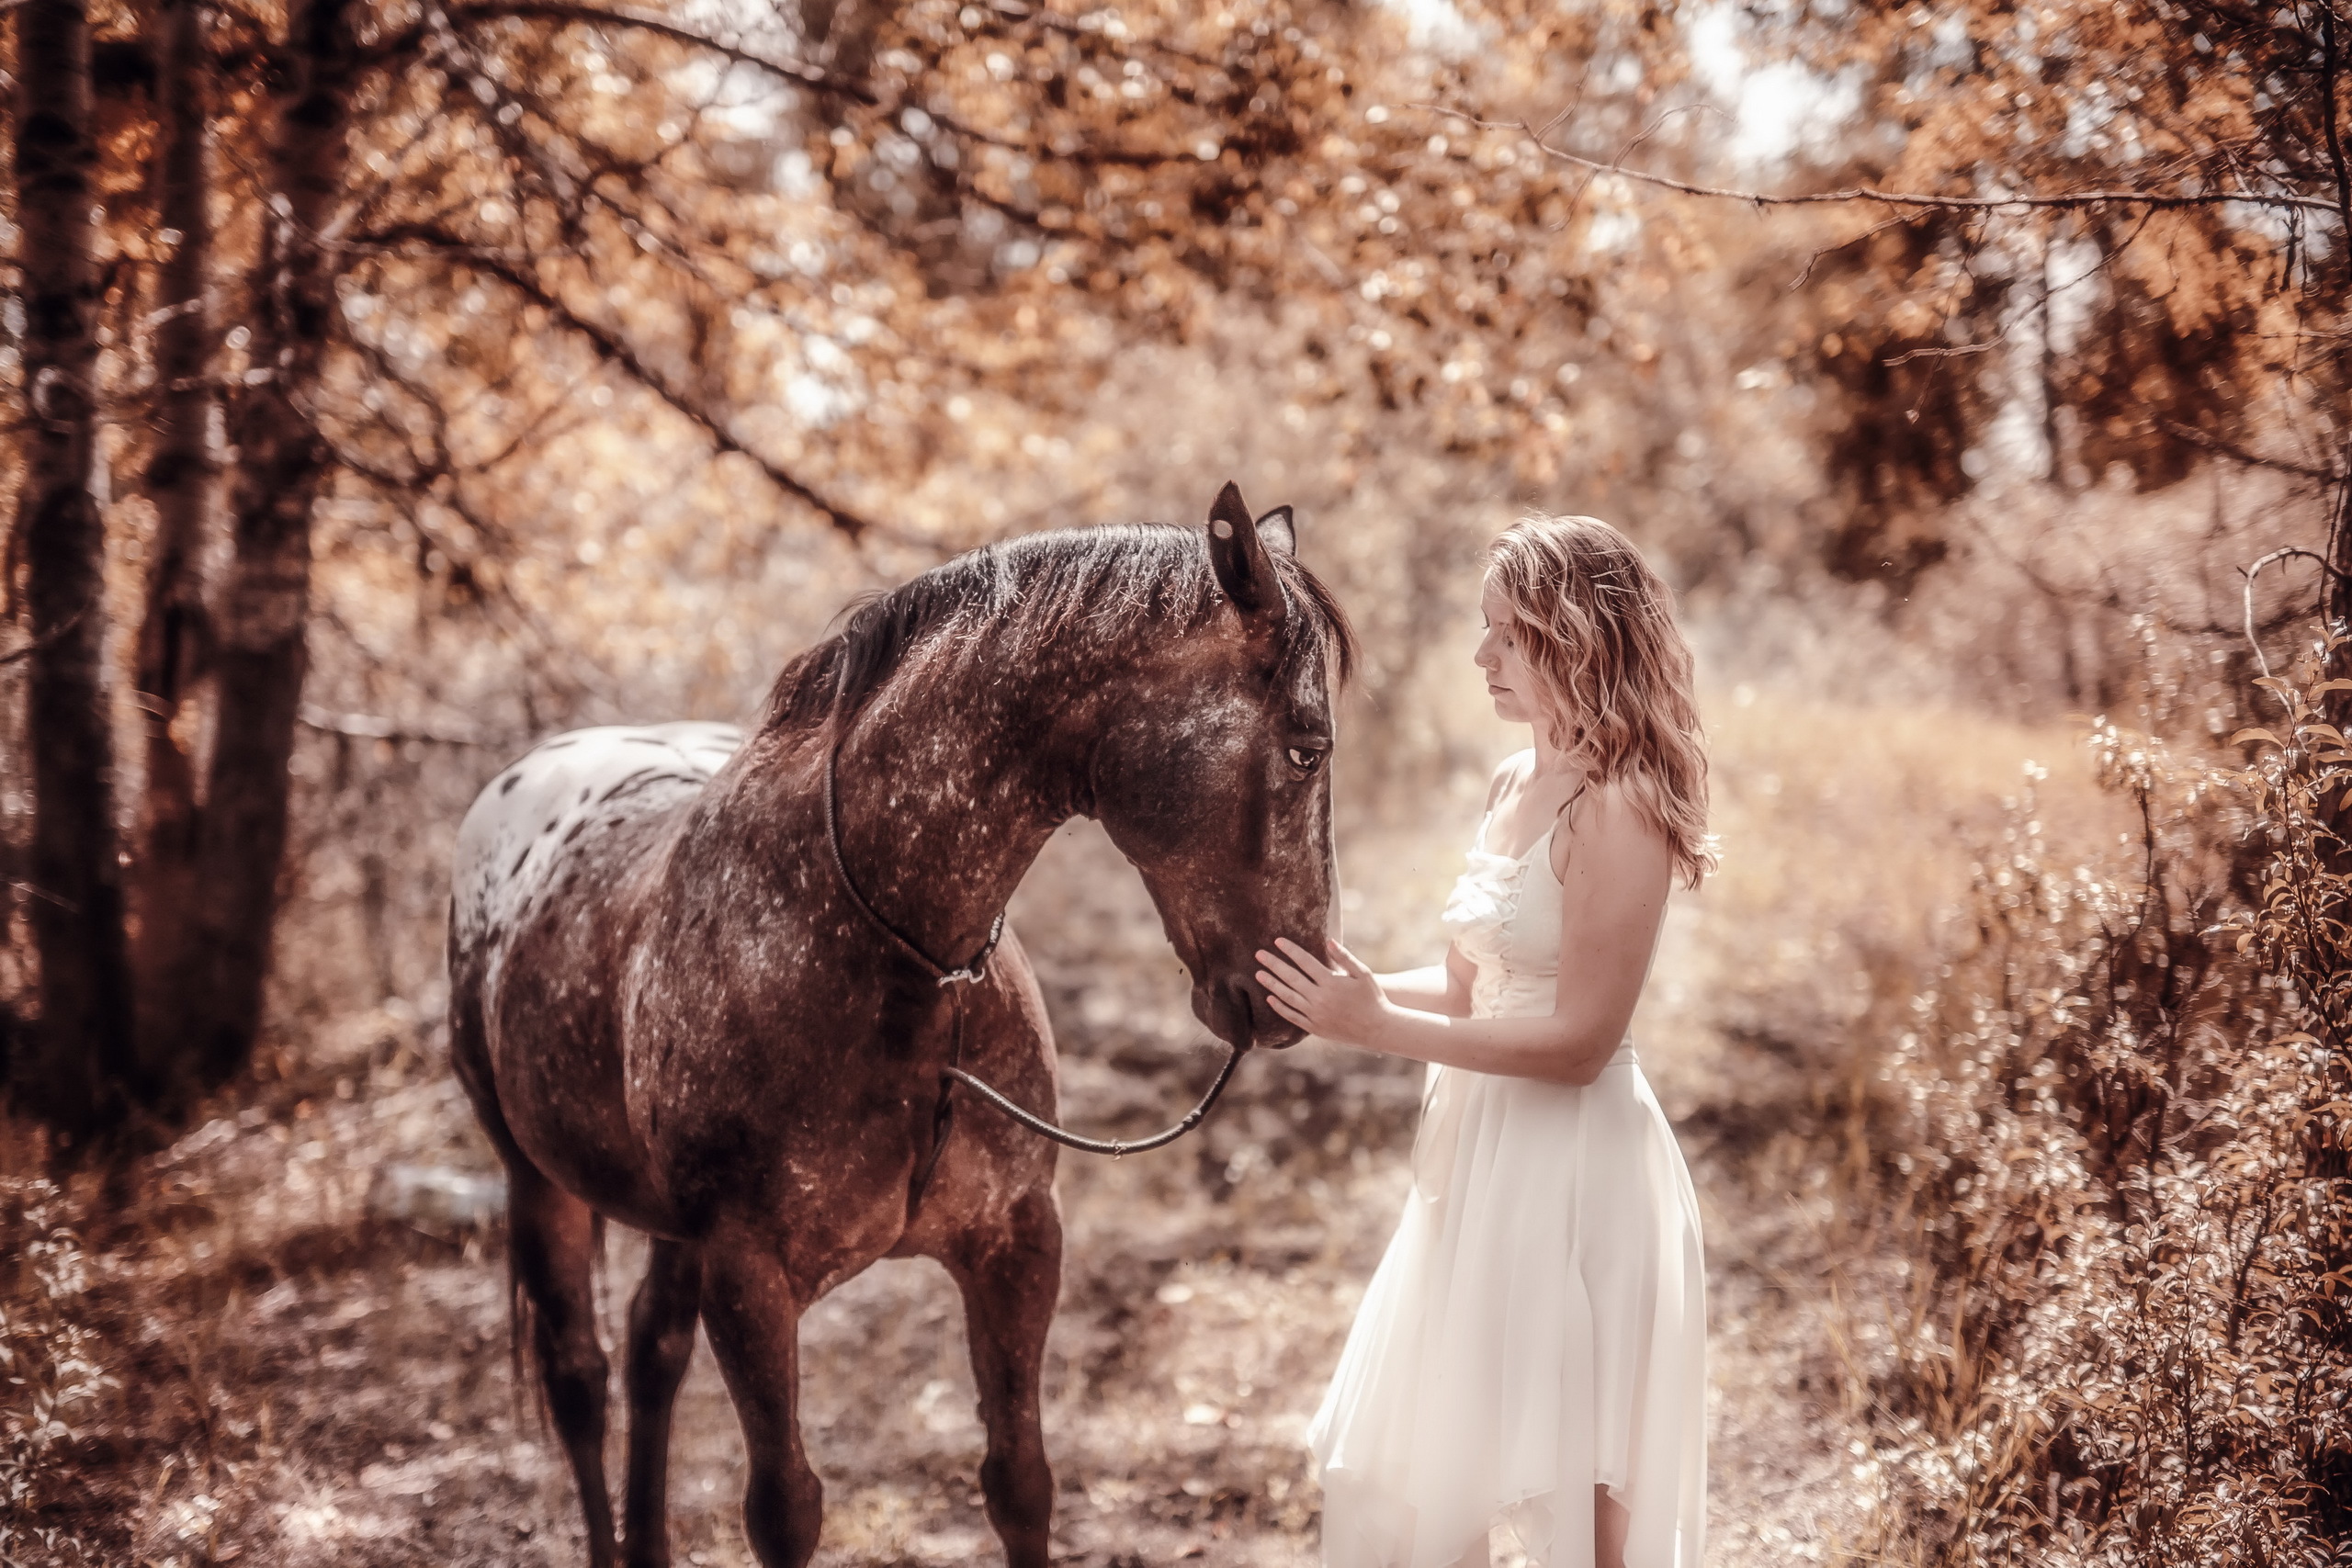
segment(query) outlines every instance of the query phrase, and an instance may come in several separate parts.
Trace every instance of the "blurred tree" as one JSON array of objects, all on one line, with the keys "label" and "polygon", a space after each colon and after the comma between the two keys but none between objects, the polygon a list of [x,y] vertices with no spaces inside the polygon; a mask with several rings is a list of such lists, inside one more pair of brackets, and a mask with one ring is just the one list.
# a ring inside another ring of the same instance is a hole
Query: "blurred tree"
[{"label": "blurred tree", "polygon": [[[1806,362],[1835,400],[1826,459],[1853,494],[1857,513],[1831,558],[1853,575],[1906,575],[1918,562],[1909,526],[1998,469],[2078,490],[2119,463],[2140,489],[2165,486],[2208,458],[2257,466],[2329,487],[2327,604],[2339,620],[2352,608],[2352,547],[2343,479],[2352,450],[2343,315],[2352,186],[2344,151],[2345,19],[2331,0],[2245,8],[2219,0],[1980,0],[1931,6],[1910,0],[1751,0],[1739,7],[1750,49],[1794,56],[1814,73],[1814,90],[1854,89],[1860,111],[1787,192],[1703,191],[1755,203],[1822,205],[1854,214],[1817,258]],[[1623,177],[1627,162],[1570,123],[1550,147],[1569,166]],[[1691,191],[1703,188],[1646,168],[1633,176]]]},{"label": "blurred tree", "polygon": [[180,942],[161,944],[175,961],[155,1008],[175,1010],[183,1080],[212,1088],[243,1066],[259,1027],[288,823],[288,771],[306,665],[313,505],[334,459],[313,416],[322,368],[336,327],[336,236],[341,227],[350,115],[357,69],[351,0],[293,0],[282,68],[254,119],[267,157],[268,213],[263,216],[248,371],[228,423],[236,458],[228,494],[232,559],[212,615],[211,658],[216,685],[211,755],[195,864],[201,897],[174,910],[192,928]]},{"label": "blurred tree", "polygon": [[93,123],[90,28],[84,0],[29,0],[17,10],[14,153],[21,332],[22,415],[14,540],[22,542],[30,637],[27,649],[33,786],[38,804],[28,859],[30,923],[40,955],[40,1031],[17,1045],[10,1074],[64,1138],[84,1140],[119,1117],[131,1061],[131,1031],[117,836],[109,801],[114,756],[107,699],[103,518],[90,489],[99,414]]},{"label": "blurred tree", "polygon": [[152,1079],[167,1078],[171,1017],[162,998],[178,990],[199,886],[195,700],[209,651],[211,627],[199,570],[218,502],[219,468],[212,427],[218,405],[210,366],[219,327],[212,278],[215,257],[211,209],[215,175],[210,143],[213,84],[206,7],[198,0],[169,0],[157,11],[155,215],[166,257],[155,267],[153,438],[142,486],[155,511],[132,680],[145,730],[145,774],[134,898],[141,1066]]}]

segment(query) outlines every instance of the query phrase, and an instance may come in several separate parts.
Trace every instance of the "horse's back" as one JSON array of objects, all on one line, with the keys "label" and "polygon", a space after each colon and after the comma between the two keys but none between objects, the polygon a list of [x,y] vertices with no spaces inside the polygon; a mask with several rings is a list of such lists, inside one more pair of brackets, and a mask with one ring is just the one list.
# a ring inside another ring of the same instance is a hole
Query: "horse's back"
[{"label": "horse's back", "polygon": [[742,733],[730,724],[688,721],[651,726],[607,726],[566,732],[538,744],[492,781],[475,800],[459,827],[453,866],[452,952],[471,953],[517,926],[533,903],[571,868],[567,861],[583,834],[602,823],[670,809],[698,793],[741,746]]}]

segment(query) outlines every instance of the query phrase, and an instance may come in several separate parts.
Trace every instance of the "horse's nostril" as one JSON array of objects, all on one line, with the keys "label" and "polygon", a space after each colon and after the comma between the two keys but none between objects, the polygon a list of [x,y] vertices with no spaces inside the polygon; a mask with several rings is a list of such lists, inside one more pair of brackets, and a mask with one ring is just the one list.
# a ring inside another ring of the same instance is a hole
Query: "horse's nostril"
[{"label": "horse's nostril", "polygon": [[1295,1043],[1304,1036],[1303,1032],[1276,1012],[1253,977],[1235,985],[1233,1017],[1247,1027],[1253,1044],[1276,1048]]}]

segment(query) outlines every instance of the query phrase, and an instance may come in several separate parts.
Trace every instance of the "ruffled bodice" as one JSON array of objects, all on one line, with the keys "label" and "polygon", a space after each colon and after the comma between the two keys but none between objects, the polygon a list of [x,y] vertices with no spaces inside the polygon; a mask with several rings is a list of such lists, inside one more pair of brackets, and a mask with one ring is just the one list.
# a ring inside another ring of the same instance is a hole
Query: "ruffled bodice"
[{"label": "ruffled bodice", "polygon": [[1519,857],[1502,856],[1485,848],[1493,816],[1489,812],[1467,854],[1467,866],[1456,883],[1441,918],[1457,947],[1475,967],[1471,1001],[1471,1016],[1542,1016],[1555,1009],[1562,932],[1562,887],[1552,865],[1551,851],[1556,822]]},{"label": "ruffled bodice", "polygon": [[[1515,860],[1485,849],[1491,811],[1467,853],[1468,863],[1450,896],[1441,918],[1457,947],[1476,968],[1470,1001],[1473,1017],[1542,1016],[1555,1010],[1562,934],[1562,886],[1552,867],[1551,846],[1556,823]],[[1611,1060],[1615,1065],[1635,1060],[1630,1036]]]},{"label": "ruffled bodice", "polygon": [[[1467,855],[1468,864],[1453,889],[1441,919],[1462,953],[1476,968],[1472,992],[1472,1015],[1484,1017],[1548,1013],[1555,1005],[1560,923],[1557,882],[1550,871],[1550,829],[1526,852],[1513,859],[1485,849],[1490,812]],[[1528,899],[1529,883],[1545,884],[1552,897]]]}]

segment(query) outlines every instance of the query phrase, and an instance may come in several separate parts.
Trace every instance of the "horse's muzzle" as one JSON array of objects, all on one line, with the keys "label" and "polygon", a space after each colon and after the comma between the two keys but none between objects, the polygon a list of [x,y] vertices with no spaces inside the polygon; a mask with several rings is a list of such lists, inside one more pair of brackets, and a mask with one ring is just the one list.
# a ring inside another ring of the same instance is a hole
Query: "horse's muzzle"
[{"label": "horse's muzzle", "polygon": [[1291,1046],[1305,1037],[1305,1032],[1274,1012],[1253,976],[1236,976],[1211,989],[1195,986],[1191,1000],[1195,1016],[1221,1040],[1228,1043],[1277,1049]]}]

